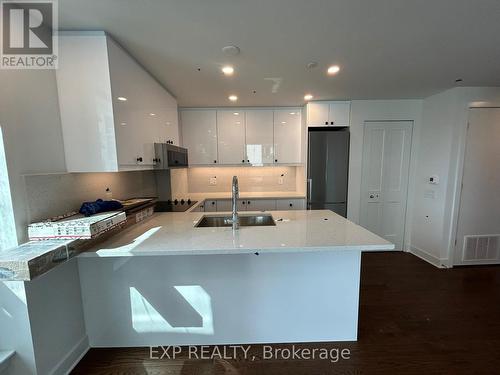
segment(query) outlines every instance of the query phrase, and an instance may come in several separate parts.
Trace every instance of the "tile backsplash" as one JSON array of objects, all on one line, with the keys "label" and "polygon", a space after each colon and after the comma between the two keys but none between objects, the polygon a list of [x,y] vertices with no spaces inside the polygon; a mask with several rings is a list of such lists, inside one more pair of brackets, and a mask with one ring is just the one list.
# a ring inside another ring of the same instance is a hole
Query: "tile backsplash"
[{"label": "tile backsplash", "polygon": [[[227,192],[231,191],[232,176],[238,176],[240,192],[289,192],[297,190],[297,167],[285,167],[259,167],[255,168],[245,167],[196,167],[185,170],[180,170],[172,171],[172,189],[174,194],[179,196],[185,193],[204,193]],[[216,181],[215,185],[210,183],[211,179]]]},{"label": "tile backsplash", "polygon": [[95,200],[100,198],[105,199],[105,192],[108,187],[112,190],[113,198],[122,199],[137,197],[158,196],[155,171],[134,171],[132,172],[106,173],[74,173],[31,175],[24,175],[25,182],[28,217],[31,223],[79,209],[82,202]]}]

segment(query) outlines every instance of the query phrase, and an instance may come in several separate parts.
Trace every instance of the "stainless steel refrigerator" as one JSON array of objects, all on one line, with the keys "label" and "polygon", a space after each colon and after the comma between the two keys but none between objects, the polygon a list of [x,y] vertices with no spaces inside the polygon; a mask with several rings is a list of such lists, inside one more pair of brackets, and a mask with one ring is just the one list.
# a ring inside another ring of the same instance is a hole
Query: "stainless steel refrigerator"
[{"label": "stainless steel refrigerator", "polygon": [[307,209],[328,209],[333,211],[344,217],[347,215],[347,194],[348,178],[349,156],[349,128],[308,128],[308,174]]}]

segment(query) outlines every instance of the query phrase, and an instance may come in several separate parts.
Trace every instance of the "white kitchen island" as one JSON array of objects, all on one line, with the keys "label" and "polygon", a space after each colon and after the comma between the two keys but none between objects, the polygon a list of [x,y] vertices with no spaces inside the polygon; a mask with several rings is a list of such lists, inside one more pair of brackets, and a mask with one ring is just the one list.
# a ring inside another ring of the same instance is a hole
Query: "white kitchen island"
[{"label": "white kitchen island", "polygon": [[327,210],[321,211],[271,211],[277,226],[243,227],[236,231],[231,228],[197,228],[193,226],[205,213],[158,213],[145,222],[132,227],[78,257],[78,263],[86,329],[91,347],[273,343],[333,341],[355,341],[357,336],[361,251],[393,250],[393,245],[359,226]]}]

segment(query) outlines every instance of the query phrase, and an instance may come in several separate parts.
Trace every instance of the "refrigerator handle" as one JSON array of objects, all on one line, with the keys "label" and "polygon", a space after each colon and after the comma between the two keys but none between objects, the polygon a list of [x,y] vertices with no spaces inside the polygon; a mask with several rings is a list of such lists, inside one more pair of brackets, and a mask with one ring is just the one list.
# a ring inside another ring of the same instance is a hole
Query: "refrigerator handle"
[{"label": "refrigerator handle", "polygon": [[312,179],[307,179],[307,209],[309,210],[311,206],[310,200],[311,202],[312,186]]}]

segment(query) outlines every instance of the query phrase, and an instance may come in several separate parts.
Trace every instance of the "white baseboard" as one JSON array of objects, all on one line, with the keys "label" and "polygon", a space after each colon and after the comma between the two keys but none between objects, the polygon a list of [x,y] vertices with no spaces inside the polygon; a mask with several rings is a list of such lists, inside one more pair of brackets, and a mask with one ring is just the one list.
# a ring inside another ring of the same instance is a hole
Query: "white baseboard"
[{"label": "white baseboard", "polygon": [[409,247],[409,251],[416,256],[420,258],[434,266],[440,268],[447,268],[446,264],[448,260],[446,259],[439,258],[431,254],[430,254],[424,250],[410,245]]},{"label": "white baseboard", "polygon": [[78,363],[88,351],[90,349],[88,337],[86,334],[67,354],[53,369],[51,372],[52,375],[65,375],[69,374]]}]

